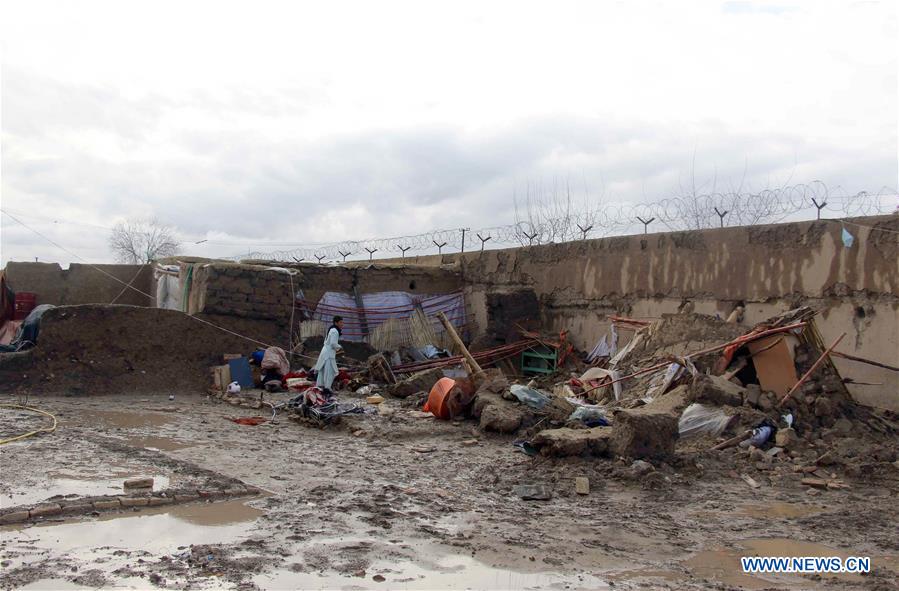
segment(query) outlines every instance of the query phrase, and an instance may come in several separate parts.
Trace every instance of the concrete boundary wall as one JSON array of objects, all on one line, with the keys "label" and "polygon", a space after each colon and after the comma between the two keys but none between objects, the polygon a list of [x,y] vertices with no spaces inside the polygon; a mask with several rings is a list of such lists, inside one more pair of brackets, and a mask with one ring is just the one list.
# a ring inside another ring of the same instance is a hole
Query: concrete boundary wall
[{"label": "concrete boundary wall", "polygon": [[[608,314],[621,314],[650,319],[683,310],[727,316],[738,301],[747,303],[745,324],[751,325],[783,310],[806,304],[820,311],[817,322],[828,343],[846,331],[841,351],[896,366],[899,362],[899,215],[847,219],[845,226],[854,236],[854,245],[848,249],[841,240],[842,224],[837,221],[818,221],[614,237],[568,243],[438,256],[406,257],[406,263],[461,270],[474,314],[483,320],[487,315],[487,293],[532,288],[539,299],[543,326],[551,330],[570,329],[575,345],[589,350],[609,329]],[[899,373],[840,359],[836,362],[845,377],[871,384],[849,386],[856,399],[864,403],[899,410]]]}]

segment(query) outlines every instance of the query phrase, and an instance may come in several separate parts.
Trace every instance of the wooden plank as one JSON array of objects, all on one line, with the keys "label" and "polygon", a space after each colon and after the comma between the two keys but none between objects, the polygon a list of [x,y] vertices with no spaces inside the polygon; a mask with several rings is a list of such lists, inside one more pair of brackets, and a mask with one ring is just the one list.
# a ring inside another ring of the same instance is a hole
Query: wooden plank
[{"label": "wooden plank", "polygon": [[473,382],[477,383],[483,375],[483,370],[468,350],[464,344],[453,326],[442,311],[437,313],[438,318],[445,328],[447,333],[459,349],[461,353],[468,363],[468,367],[471,369]]},{"label": "wooden plank", "polygon": [[793,350],[798,341],[795,337],[779,335],[769,337],[751,342],[747,345],[752,355],[752,359],[762,391],[772,391],[779,396],[785,395],[798,381],[793,354]]}]

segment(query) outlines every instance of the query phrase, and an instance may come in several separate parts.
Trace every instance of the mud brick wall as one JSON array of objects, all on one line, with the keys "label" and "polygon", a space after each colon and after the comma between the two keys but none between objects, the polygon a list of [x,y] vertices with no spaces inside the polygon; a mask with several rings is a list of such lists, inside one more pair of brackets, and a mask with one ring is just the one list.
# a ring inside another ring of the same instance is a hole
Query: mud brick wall
[{"label": "mud brick wall", "polygon": [[295,287],[291,289],[291,278],[287,273],[245,265],[209,265],[194,266],[188,312],[192,314],[202,313],[231,315],[241,318],[260,319],[288,323],[293,296],[302,276],[298,274],[293,277]]},{"label": "mud brick wall", "polygon": [[[899,366],[899,215],[847,219],[846,227],[856,239],[851,249],[844,246],[841,239],[842,225],[837,221],[816,221],[614,237],[568,243],[438,256],[406,257],[406,264],[456,267],[462,272],[473,313],[487,326],[490,293],[532,288],[539,300],[543,328],[555,331],[567,328],[576,346],[589,350],[611,328],[607,316],[614,313],[650,319],[685,308],[726,318],[737,301],[746,302],[745,325],[752,325],[784,310],[807,304],[820,311],[816,322],[828,343],[844,332],[848,333],[838,350],[891,365]],[[837,358],[836,364],[845,377],[875,385],[849,385],[852,395],[862,403],[899,410],[899,373]]]},{"label": "mud brick wall", "polygon": [[[108,304],[115,300],[116,304],[143,306],[155,306],[155,291],[152,265],[88,265],[73,263],[66,271],[57,263],[23,262],[9,262],[5,269],[9,284],[14,291],[32,292],[37,294],[37,304],[70,305],[91,304],[95,303]],[[124,285],[118,281],[129,283],[135,288],[154,297],[154,299],[130,289],[123,291]],[[111,275],[119,280],[112,279],[107,275]]]},{"label": "mud brick wall", "polygon": [[[188,268],[193,267],[187,312],[259,341],[286,347],[288,342],[292,294],[302,292],[303,298],[310,302],[317,302],[325,292],[332,291],[352,294],[354,289],[360,294],[388,291],[403,291],[427,295],[449,293],[462,288],[462,276],[458,269],[446,270],[428,267],[408,268],[396,266],[323,266],[304,264],[290,265],[290,269],[296,272],[292,277],[284,272],[266,268],[276,264],[256,261],[252,263],[208,263],[182,264],[180,274],[183,286]],[[295,323],[301,319],[296,314]]]},{"label": "mud brick wall", "polygon": [[462,273],[457,269],[445,269],[430,267],[415,267],[395,265],[375,265],[367,263],[363,265],[357,264],[337,267],[305,265],[299,266],[303,274],[303,290],[305,299],[316,303],[325,292],[331,291],[352,294],[354,289],[360,294],[395,291],[424,295],[436,295],[454,292],[463,287]]}]

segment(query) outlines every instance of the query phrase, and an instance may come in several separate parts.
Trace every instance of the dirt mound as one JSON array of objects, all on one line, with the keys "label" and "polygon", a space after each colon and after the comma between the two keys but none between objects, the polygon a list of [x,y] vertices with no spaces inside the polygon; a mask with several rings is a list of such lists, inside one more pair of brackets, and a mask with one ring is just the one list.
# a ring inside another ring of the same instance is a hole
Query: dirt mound
[{"label": "dirt mound", "polygon": [[255,348],[253,343],[202,323],[181,312],[162,309],[114,305],[59,306],[43,315],[38,347],[24,353],[0,355],[0,389],[4,392],[57,393],[78,395],[117,392],[204,392],[211,383],[209,366],[222,364],[222,353],[248,353]]},{"label": "dirt mound", "polygon": [[727,322],[715,317],[701,314],[691,313],[687,314],[666,314],[659,320],[638,333],[633,342],[628,344],[627,352],[622,354],[618,364],[619,368],[643,365],[645,361],[664,358],[670,355],[680,356],[698,351],[733,340],[749,331],[746,326]]}]

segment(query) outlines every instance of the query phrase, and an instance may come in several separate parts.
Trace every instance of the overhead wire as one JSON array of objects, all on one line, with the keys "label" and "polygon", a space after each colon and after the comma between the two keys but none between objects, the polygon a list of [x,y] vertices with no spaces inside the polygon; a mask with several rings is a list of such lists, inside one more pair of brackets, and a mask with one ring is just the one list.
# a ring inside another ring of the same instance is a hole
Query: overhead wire
[{"label": "overhead wire", "polygon": [[[94,264],[90,263],[77,254],[59,244],[35,230],[14,216],[1,208],[0,211],[24,227],[63,251],[76,258],[82,261],[87,265],[116,282],[125,286],[125,289],[130,289],[147,297],[155,299],[152,295],[123,281]],[[274,345],[272,345],[245,335],[236,332],[194,315],[187,314],[188,318],[249,342],[268,348]],[[313,357],[293,352],[289,352],[289,354],[309,359],[316,359]]]}]

